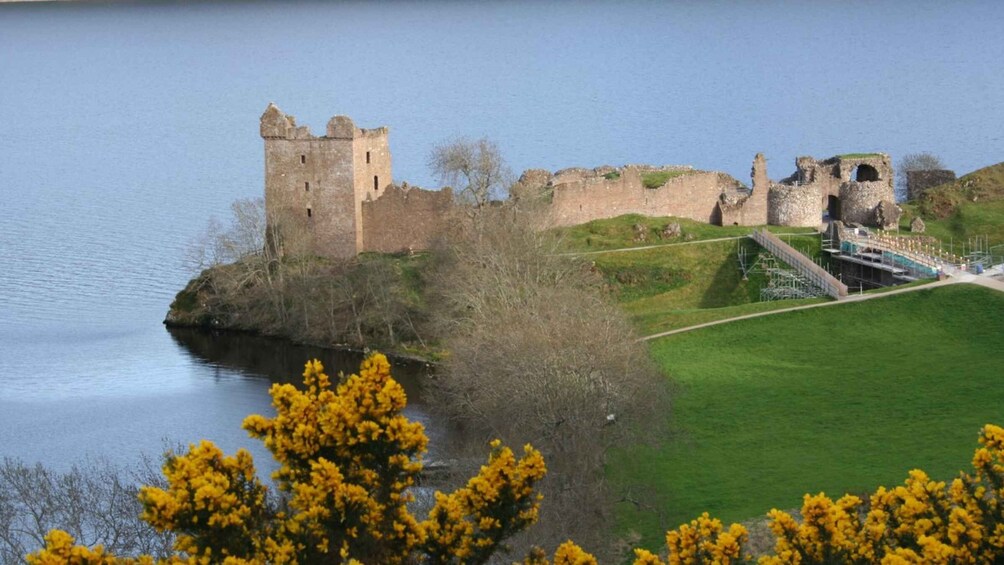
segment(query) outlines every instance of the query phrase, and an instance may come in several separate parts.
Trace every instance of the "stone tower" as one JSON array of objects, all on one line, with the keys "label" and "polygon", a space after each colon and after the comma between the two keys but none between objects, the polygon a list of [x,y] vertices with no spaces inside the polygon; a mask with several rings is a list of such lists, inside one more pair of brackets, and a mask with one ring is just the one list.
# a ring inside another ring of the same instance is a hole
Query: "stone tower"
[{"label": "stone tower", "polygon": [[260,135],[264,139],[265,159],[265,196],[269,243],[285,254],[312,254],[332,258],[351,258],[364,249],[362,222],[362,201],[379,197],[392,182],[391,159],[388,143],[388,129],[384,127],[369,130],[357,128],[347,116],[334,116],[327,124],[326,136],[314,137],[306,126],[297,126],[294,118],[270,103],[260,119]]}]

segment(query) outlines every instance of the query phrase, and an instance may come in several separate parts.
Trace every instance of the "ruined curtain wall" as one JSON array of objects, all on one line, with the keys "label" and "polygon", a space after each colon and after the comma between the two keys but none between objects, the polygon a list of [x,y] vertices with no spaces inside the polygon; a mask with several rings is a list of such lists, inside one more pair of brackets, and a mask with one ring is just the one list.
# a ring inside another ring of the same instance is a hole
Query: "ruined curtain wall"
[{"label": "ruined curtain wall", "polygon": [[602,176],[588,176],[564,182],[556,181],[553,192],[550,214],[551,226],[566,226],[579,224],[598,219],[609,218],[632,213],[650,216],[674,216],[687,218],[702,222],[711,222],[715,220],[719,196],[725,188],[731,188],[738,183],[731,177],[722,173],[695,171],[668,180],[666,184],[656,189],[645,188],[642,184],[640,171],[633,168],[626,168],[617,179],[607,179]]},{"label": "ruined curtain wall", "polygon": [[417,188],[403,189],[397,186],[392,185],[387,187],[379,198],[362,202],[363,251],[389,253],[428,249],[436,238],[444,232],[453,213],[453,198],[451,190],[430,191]]}]

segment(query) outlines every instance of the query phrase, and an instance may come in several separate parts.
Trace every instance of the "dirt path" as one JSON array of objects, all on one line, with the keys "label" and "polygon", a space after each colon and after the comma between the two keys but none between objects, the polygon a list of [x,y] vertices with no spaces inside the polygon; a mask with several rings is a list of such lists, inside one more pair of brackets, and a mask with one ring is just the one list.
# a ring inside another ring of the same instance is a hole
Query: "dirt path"
[{"label": "dirt path", "polygon": [[794,311],[814,308],[827,307],[881,298],[893,295],[923,290],[947,285],[963,283],[980,285],[997,291],[1004,292],[1004,282],[999,281],[991,278],[969,274],[963,274],[925,285],[911,287],[879,293],[850,295],[844,299],[821,303],[799,306],[749,314],[704,323],[659,333],[640,338],[639,341],[647,341],[667,336],[721,324],[742,320]]}]

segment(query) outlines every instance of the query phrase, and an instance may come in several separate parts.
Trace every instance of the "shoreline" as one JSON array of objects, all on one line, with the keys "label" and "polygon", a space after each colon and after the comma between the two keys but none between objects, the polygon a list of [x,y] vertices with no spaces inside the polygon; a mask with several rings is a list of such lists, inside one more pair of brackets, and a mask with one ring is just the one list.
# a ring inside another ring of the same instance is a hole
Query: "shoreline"
[{"label": "shoreline", "polygon": [[182,324],[165,319],[161,322],[167,329],[192,330],[210,334],[247,335],[298,346],[314,347],[327,350],[364,355],[377,351],[383,354],[394,364],[421,364],[432,368],[439,367],[439,362],[414,354],[388,349],[351,346],[347,344],[327,344],[295,340],[287,336],[265,334],[257,330],[225,327],[213,327],[197,324]]}]

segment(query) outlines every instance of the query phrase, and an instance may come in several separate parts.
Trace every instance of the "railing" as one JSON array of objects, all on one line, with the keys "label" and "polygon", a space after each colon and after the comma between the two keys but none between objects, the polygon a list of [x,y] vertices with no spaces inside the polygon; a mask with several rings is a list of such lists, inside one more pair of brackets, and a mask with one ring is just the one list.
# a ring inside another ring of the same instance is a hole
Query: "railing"
[{"label": "railing", "polygon": [[838,299],[848,296],[848,287],[824,269],[777,237],[765,229],[752,231],[751,238],[768,251],[789,265],[810,282],[820,288],[833,298]]}]

